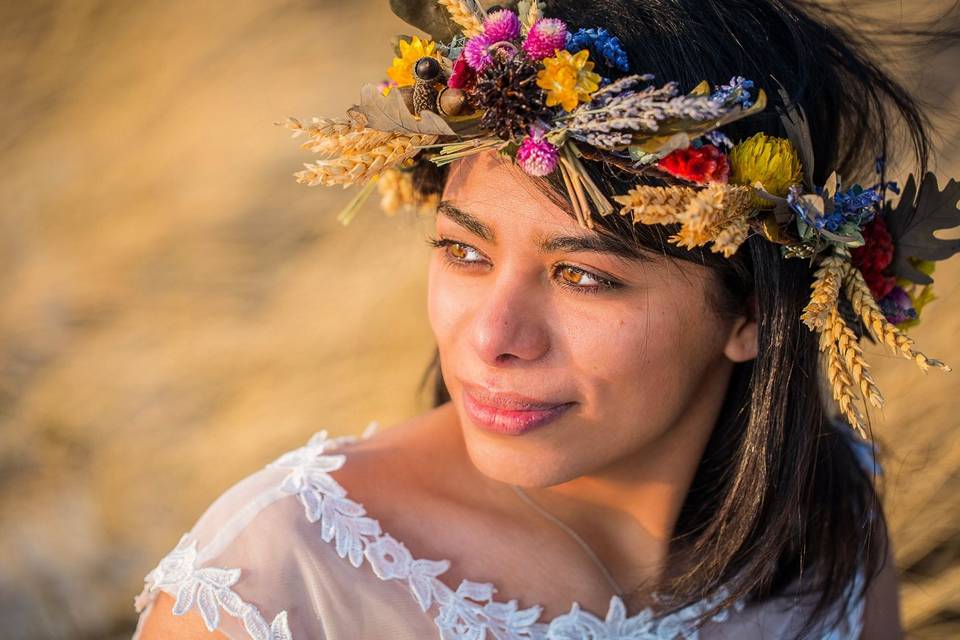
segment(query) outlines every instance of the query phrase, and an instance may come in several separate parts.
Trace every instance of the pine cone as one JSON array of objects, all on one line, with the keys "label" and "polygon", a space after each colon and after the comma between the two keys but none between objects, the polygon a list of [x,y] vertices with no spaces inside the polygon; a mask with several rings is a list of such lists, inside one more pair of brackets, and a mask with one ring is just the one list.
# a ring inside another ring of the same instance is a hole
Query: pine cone
[{"label": "pine cone", "polygon": [[474,103],[485,112],[480,123],[482,127],[491,131],[504,140],[520,140],[528,133],[530,127],[545,111],[544,92],[536,83],[538,69],[534,64],[520,56],[516,56],[509,61],[496,62],[481,73],[471,93]]}]

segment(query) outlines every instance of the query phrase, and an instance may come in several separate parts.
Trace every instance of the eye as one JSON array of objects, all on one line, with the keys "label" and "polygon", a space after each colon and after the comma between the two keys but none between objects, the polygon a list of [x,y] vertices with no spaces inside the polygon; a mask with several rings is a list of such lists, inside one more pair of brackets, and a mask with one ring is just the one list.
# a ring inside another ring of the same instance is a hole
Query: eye
[{"label": "eye", "polygon": [[[431,237],[427,241],[428,244],[436,248],[444,249],[443,254],[445,260],[449,263],[456,265],[473,264],[482,262],[482,254],[472,246],[446,238],[435,238]],[[472,253],[476,256],[481,256],[481,259],[471,259],[466,256]]]},{"label": "eye", "polygon": [[605,278],[575,266],[562,264],[557,266],[557,271],[561,274],[560,286],[568,288],[578,293],[598,294],[605,290],[610,290],[620,288],[621,284]]},{"label": "eye", "polygon": [[[554,274],[559,274],[558,285],[579,294],[598,294],[604,291],[620,288],[622,284],[575,266],[561,263],[555,266]],[[480,252],[470,245],[447,238],[432,238],[427,239],[428,244],[436,248],[444,249],[443,256],[445,263],[456,268],[469,268],[484,261]],[[467,257],[471,254],[482,257],[472,259]]]}]

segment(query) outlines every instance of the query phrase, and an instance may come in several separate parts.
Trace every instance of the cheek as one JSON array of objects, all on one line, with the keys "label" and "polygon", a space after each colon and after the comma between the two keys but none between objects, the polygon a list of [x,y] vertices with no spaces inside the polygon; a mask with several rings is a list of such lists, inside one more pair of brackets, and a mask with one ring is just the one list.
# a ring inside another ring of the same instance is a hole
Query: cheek
[{"label": "cheek", "polygon": [[441,352],[445,351],[447,346],[455,339],[456,327],[462,325],[462,319],[468,311],[468,298],[463,286],[454,286],[452,275],[441,263],[442,257],[435,254],[431,259],[428,273],[427,296],[427,308],[429,323]]},{"label": "cheek", "polygon": [[614,322],[609,316],[581,323],[581,330],[571,333],[571,355],[589,399],[585,407],[590,419],[611,423],[622,422],[634,424],[638,415],[650,426],[668,422],[682,408],[698,385],[703,371],[718,349],[712,317],[696,296],[681,296],[652,292],[640,298],[639,307],[625,309]]}]

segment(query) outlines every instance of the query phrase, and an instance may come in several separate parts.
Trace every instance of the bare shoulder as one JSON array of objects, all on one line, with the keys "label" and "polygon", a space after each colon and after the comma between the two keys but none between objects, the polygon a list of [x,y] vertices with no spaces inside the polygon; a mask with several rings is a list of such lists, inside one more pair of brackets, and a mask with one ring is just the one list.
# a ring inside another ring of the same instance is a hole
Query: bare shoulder
[{"label": "bare shoulder", "polygon": [[182,640],[219,638],[226,640],[226,636],[217,631],[212,632],[207,629],[199,614],[194,610],[178,616],[173,613],[174,603],[173,597],[161,591],[153,602],[150,612],[145,615],[141,625],[140,635],[137,636],[138,640],[169,640],[173,639]]},{"label": "bare shoulder", "polygon": [[864,623],[861,640],[898,640],[904,637],[899,613],[900,605],[898,579],[892,547],[881,527],[877,527],[876,534],[882,542],[886,540],[887,554],[882,568],[868,589],[865,598]]}]

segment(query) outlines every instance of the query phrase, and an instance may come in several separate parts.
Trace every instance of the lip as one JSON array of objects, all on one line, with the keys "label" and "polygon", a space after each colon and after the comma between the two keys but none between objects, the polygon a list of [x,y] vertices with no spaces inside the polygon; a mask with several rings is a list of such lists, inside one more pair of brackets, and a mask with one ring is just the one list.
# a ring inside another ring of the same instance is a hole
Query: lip
[{"label": "lip", "polygon": [[547,424],[557,419],[576,403],[572,402],[560,403],[545,402],[517,394],[509,393],[492,393],[473,385],[464,385],[462,395],[464,409],[473,423],[484,430],[506,435],[520,435],[533,429]]}]

